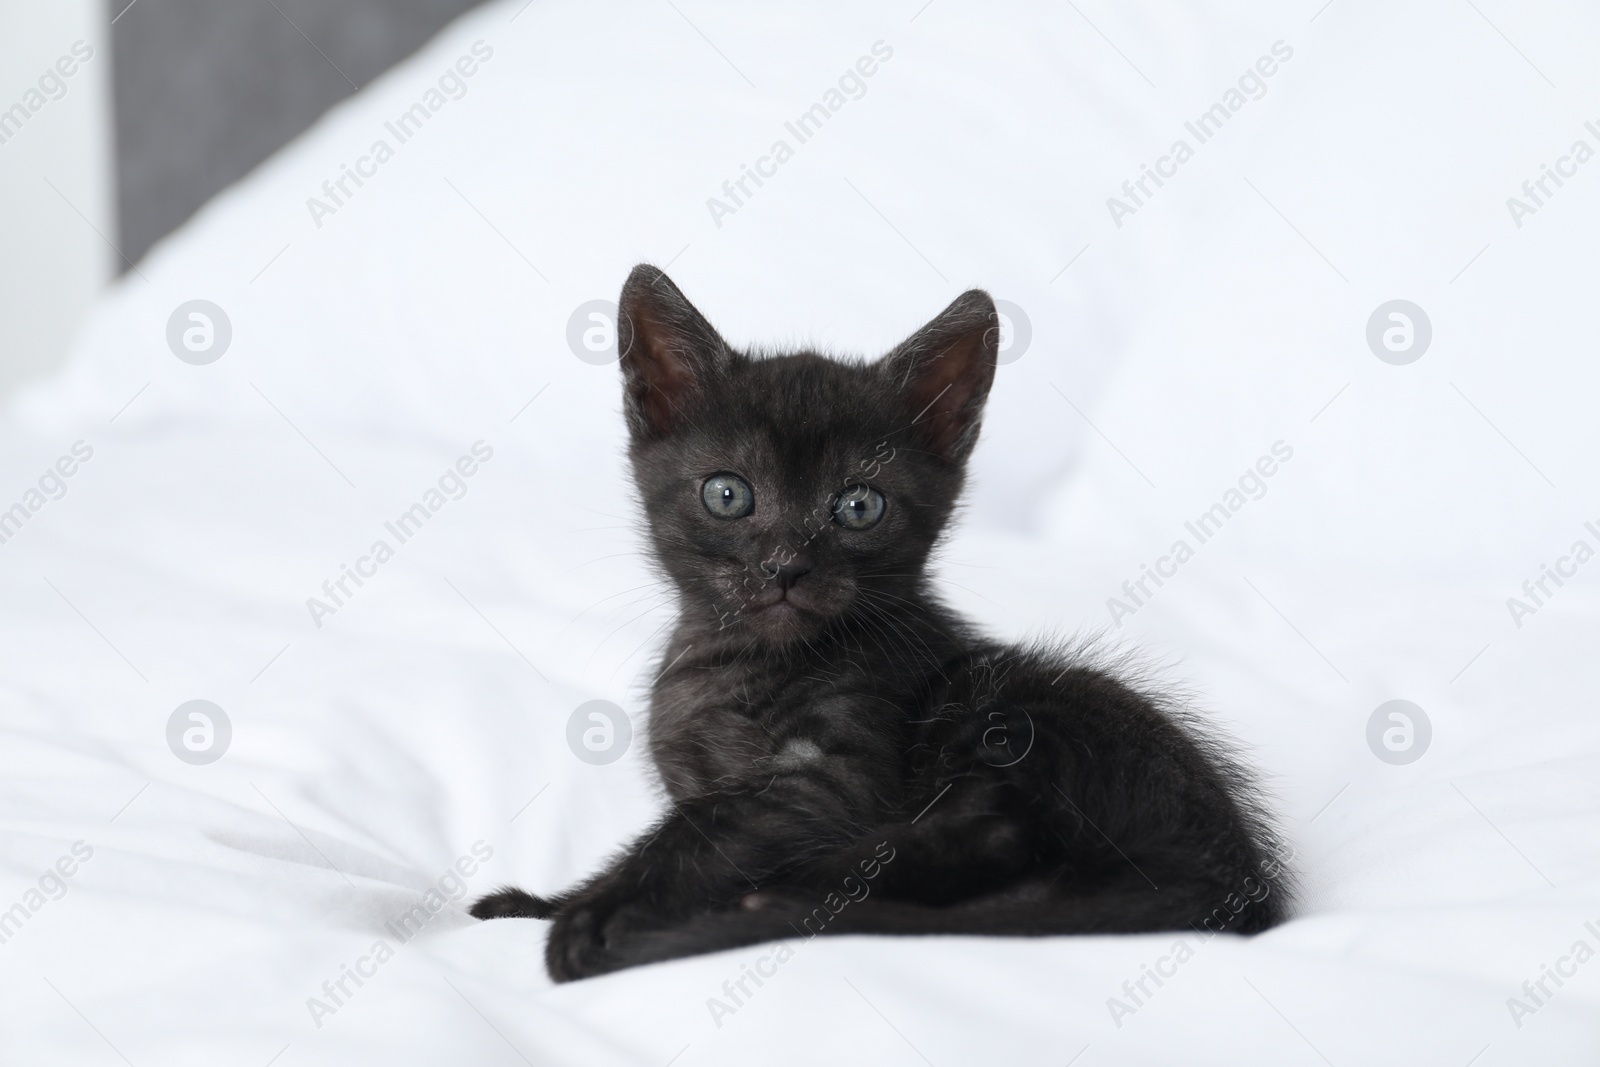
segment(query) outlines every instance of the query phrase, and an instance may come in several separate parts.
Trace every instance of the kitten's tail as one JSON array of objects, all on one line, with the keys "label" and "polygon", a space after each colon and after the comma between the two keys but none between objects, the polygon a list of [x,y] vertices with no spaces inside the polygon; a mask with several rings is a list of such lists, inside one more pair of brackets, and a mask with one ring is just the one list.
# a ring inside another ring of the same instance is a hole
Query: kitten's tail
[{"label": "kitten's tail", "polygon": [[470,907],[470,915],[481,920],[500,918],[523,918],[552,919],[560,907],[560,901],[543,898],[510,886],[503,886],[498,890],[479,899]]}]

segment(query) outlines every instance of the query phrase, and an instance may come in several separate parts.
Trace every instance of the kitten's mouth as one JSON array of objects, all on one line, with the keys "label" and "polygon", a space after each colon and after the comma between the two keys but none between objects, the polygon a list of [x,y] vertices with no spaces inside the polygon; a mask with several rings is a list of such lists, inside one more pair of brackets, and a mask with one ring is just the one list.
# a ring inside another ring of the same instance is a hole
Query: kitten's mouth
[{"label": "kitten's mouth", "polygon": [[803,603],[801,595],[793,590],[779,590],[764,597],[756,604],[756,610],[761,613],[781,617],[810,613],[810,609]]},{"label": "kitten's mouth", "polygon": [[816,621],[821,614],[809,596],[801,590],[793,588],[788,589],[774,588],[760,596],[753,605],[752,615],[760,618],[765,626],[786,630],[797,627],[802,628]]}]

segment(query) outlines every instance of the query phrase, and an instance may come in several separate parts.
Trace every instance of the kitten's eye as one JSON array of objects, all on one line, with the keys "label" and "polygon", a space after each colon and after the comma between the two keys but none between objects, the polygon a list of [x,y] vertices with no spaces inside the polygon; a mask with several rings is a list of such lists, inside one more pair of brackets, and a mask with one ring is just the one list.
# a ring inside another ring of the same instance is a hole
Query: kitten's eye
[{"label": "kitten's eye", "polygon": [[711,477],[703,484],[702,497],[705,508],[713,516],[723,519],[737,519],[750,515],[754,509],[754,494],[748,483],[734,474],[719,474]]},{"label": "kitten's eye", "polygon": [[879,491],[869,486],[862,485],[849,488],[833,504],[834,521],[847,529],[858,531],[869,529],[880,521],[886,511],[886,500]]}]

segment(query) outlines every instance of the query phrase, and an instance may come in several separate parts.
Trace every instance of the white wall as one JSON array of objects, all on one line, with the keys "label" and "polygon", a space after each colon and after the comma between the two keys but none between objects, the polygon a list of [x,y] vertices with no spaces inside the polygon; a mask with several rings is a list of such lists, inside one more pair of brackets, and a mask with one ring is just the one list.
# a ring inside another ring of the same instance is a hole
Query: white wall
[{"label": "white wall", "polygon": [[[119,259],[110,242],[117,241],[112,161],[110,16],[103,0],[0,0],[0,223],[0,396],[46,371],[64,355],[91,302],[115,272]],[[55,81],[61,59],[72,73]]]}]

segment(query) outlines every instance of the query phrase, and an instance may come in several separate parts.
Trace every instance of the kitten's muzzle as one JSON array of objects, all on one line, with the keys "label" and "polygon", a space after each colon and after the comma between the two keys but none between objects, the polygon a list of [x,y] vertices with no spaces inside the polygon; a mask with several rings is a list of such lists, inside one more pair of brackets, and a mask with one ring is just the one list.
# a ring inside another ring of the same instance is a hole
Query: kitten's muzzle
[{"label": "kitten's muzzle", "polygon": [[752,602],[752,607],[759,612],[775,611],[776,615],[785,615],[797,612],[810,614],[827,613],[824,609],[825,595],[819,600],[820,589],[813,588],[817,579],[803,580],[816,569],[817,562],[810,550],[783,550],[762,563],[760,569],[765,581],[759,593]]},{"label": "kitten's muzzle", "polygon": [[808,554],[797,554],[793,559],[777,568],[773,575],[773,579],[781,590],[786,592],[794,586],[803,576],[811,572],[816,564]]},{"label": "kitten's muzzle", "polygon": [[773,609],[810,612],[819,608],[809,584],[803,588],[795,588],[794,582],[799,580],[797,576],[786,582],[776,578],[754,601],[753,606],[758,612]]}]

